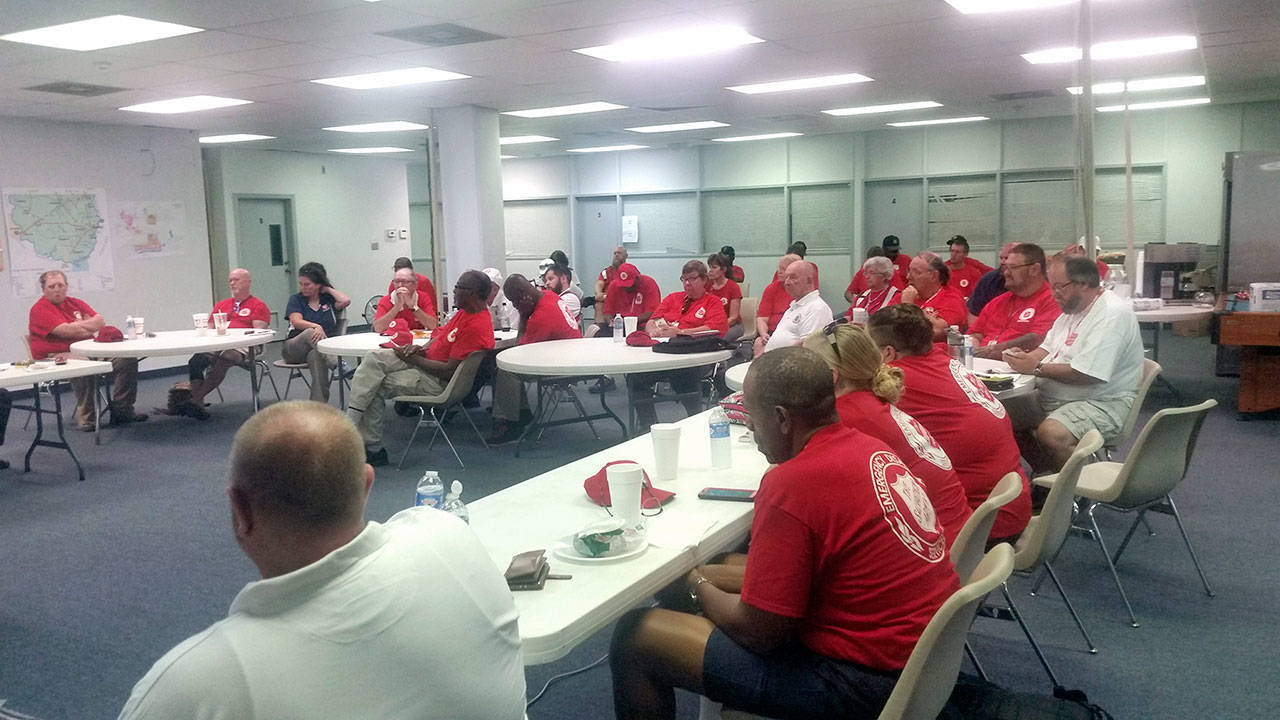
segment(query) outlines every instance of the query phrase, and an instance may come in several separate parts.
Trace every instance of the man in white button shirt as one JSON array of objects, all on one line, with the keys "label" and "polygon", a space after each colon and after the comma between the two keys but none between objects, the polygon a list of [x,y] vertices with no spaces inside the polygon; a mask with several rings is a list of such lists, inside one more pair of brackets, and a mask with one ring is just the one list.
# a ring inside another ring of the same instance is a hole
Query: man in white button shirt
[{"label": "man in white button shirt", "polygon": [[765,343],[756,342],[755,357],[775,348],[800,345],[809,334],[831,322],[833,317],[831,309],[822,299],[816,287],[815,267],[807,262],[793,262],[785,270],[782,279],[784,288],[792,300],[777,327]]}]

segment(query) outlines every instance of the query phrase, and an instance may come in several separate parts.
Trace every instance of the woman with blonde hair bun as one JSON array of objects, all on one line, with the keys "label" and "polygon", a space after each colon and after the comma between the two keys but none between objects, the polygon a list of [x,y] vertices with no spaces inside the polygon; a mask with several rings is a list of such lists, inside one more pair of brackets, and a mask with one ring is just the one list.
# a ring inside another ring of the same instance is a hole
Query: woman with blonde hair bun
[{"label": "woman with blonde hair bun", "polygon": [[819,354],[832,370],[835,387],[837,411],[843,424],[884,442],[904,463],[910,472],[923,483],[945,537],[948,550],[971,513],[963,487],[943,449],[922,425],[894,405],[903,390],[903,372],[885,364],[879,348],[862,327],[847,322],[845,318],[840,318],[807,337],[802,346]]}]

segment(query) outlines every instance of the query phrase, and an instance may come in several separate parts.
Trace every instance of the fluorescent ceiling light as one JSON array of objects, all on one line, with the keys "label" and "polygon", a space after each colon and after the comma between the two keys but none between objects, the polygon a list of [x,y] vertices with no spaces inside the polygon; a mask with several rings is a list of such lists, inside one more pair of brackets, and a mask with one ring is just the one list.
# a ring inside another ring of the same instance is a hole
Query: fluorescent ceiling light
[{"label": "fluorescent ceiling light", "polygon": [[941,107],[943,104],[933,101],[917,101],[903,103],[875,105],[843,108],[821,111],[825,114],[836,116],[846,116],[894,112]]},{"label": "fluorescent ceiling light", "polygon": [[624,109],[628,106],[599,101],[570,105],[540,108],[516,111],[506,111],[501,114],[510,115],[527,118],[540,118],[597,112],[619,109]]},{"label": "fluorescent ceiling light", "polygon": [[222,135],[204,136],[199,138],[199,142],[203,144],[211,144],[232,143],[271,139],[275,139],[275,136],[271,136],[252,134],[226,134]]},{"label": "fluorescent ceiling light", "polygon": [[1053,7],[1076,4],[1079,0],[945,0],[962,14],[973,14],[1005,12]]},{"label": "fluorescent ceiling light", "polygon": [[402,69],[311,80],[311,82],[353,89],[375,89],[468,78],[471,76],[427,67],[413,67]]},{"label": "fluorescent ceiling light", "polygon": [[715,121],[698,121],[692,122],[625,128],[629,131],[641,133],[662,133],[705,129],[723,127],[728,127],[727,123]]},{"label": "fluorescent ceiling light", "polygon": [[327,127],[323,129],[330,131],[357,133],[392,132],[428,129],[429,126],[406,121],[387,121],[352,125]]},{"label": "fluorescent ceiling light", "polygon": [[510,145],[536,143],[555,141],[559,139],[553,137],[537,135],[523,135],[519,136],[500,137],[499,142],[500,145]]},{"label": "fluorescent ceiling light", "polygon": [[765,42],[760,38],[753,36],[740,27],[720,25],[690,27],[672,31],[636,37],[606,45],[576,49],[575,52],[613,62],[646,61],[688,57],[714,53],[744,45]]},{"label": "fluorescent ceiling light", "polygon": [[644,145],[628,144],[618,145],[593,147],[568,149],[567,152],[584,153],[606,152],[644,149],[649,146]]},{"label": "fluorescent ceiling light", "polygon": [[330,149],[331,152],[354,154],[381,154],[392,153],[413,152],[413,149],[389,146],[382,146],[378,147],[340,148]]},{"label": "fluorescent ceiling light", "polygon": [[739,142],[763,140],[775,139],[801,136],[803,133],[793,132],[778,132],[773,133],[721,138],[713,138],[712,140],[716,142]]},{"label": "fluorescent ceiling light", "polygon": [[[1129,104],[1127,110],[1135,111],[1179,107],[1206,104],[1210,103],[1210,98],[1206,97],[1158,101]],[[1126,105],[1096,107],[1097,112],[1117,112],[1125,110]]]},{"label": "fluorescent ceiling light", "polygon": [[2,35],[0,39],[17,42],[71,50],[86,51],[127,45],[205,31],[201,28],[123,15],[111,15],[101,17]]},{"label": "fluorescent ceiling light", "polygon": [[248,100],[205,95],[196,95],[166,100],[139,104],[118,108],[123,111],[164,114],[174,114],[207,110],[249,104],[253,102]]},{"label": "fluorescent ceiling light", "polygon": [[743,94],[759,94],[838,86],[874,81],[873,79],[857,73],[849,73],[779,81],[759,83],[727,87],[726,89]]},{"label": "fluorescent ceiling light", "polygon": [[[1118,94],[1125,91],[1134,92],[1139,92],[1190,87],[1197,87],[1205,85],[1205,78],[1202,74],[1194,76],[1181,76],[1132,80],[1127,82],[1119,81],[1100,83],[1093,85],[1093,94]],[[1079,85],[1067,88],[1069,94],[1078,95],[1082,94],[1082,89]]]},{"label": "fluorescent ceiling light", "polygon": [[518,156],[510,155],[500,155],[500,160],[510,159],[514,159]]},{"label": "fluorescent ceiling light", "polygon": [[934,125],[964,123],[988,120],[989,118],[985,116],[969,116],[967,117],[962,117],[927,120],[911,121],[888,123],[886,124],[893,127],[910,127]]},{"label": "fluorescent ceiling light", "polygon": [[[1194,49],[1198,46],[1195,36],[1185,35],[1177,35],[1097,43],[1092,46],[1091,57],[1095,60],[1117,59],[1141,57]],[[1032,64],[1056,63],[1076,61],[1082,58],[1082,50],[1074,47],[1061,47],[1027,53],[1021,56],[1028,62]]]}]

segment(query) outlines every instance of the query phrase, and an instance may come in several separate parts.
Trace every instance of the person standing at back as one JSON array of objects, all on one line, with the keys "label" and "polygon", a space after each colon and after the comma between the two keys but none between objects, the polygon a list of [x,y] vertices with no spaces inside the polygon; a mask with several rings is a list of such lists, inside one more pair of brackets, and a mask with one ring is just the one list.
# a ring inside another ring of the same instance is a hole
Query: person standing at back
[{"label": "person standing at back", "polygon": [[611,288],[611,286],[617,278],[619,269],[628,259],[628,252],[624,246],[618,245],[613,251],[611,264],[602,270],[597,277],[594,288],[595,303],[603,305]]}]

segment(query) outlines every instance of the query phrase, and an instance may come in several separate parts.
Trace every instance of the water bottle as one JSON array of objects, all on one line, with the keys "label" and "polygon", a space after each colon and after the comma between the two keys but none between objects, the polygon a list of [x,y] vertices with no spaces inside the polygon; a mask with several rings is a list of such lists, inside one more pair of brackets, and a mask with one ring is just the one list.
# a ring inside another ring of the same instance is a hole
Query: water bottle
[{"label": "water bottle", "polygon": [[415,505],[441,509],[445,493],[443,483],[437,471],[426,470],[416,486]]},{"label": "water bottle", "polygon": [[624,335],[624,320],[620,314],[615,314],[615,315],[612,321],[612,338],[614,342],[622,342],[625,340]]},{"label": "water bottle", "polygon": [[124,330],[125,339],[132,340],[136,339],[136,330],[135,321],[132,316],[127,316],[126,318]]},{"label": "water bottle", "polygon": [[508,331],[511,329],[509,319],[509,312],[510,306],[509,301],[504,300],[501,305],[499,324],[502,331]]},{"label": "water bottle", "polygon": [[712,467],[716,469],[730,468],[732,464],[731,455],[731,448],[729,436],[729,421],[724,409],[718,405],[712,409],[708,420]]},{"label": "water bottle", "polygon": [[458,517],[469,524],[469,512],[465,504],[460,498],[462,490],[462,484],[456,480],[451,483],[450,490],[444,501],[441,509]]},{"label": "water bottle", "polygon": [[959,360],[963,361],[962,355],[963,349],[963,340],[957,325],[950,325],[947,331],[947,336],[948,352],[950,357]]},{"label": "water bottle", "polygon": [[974,369],[974,347],[972,335],[965,334],[962,339],[962,357],[965,368],[971,371]]}]

